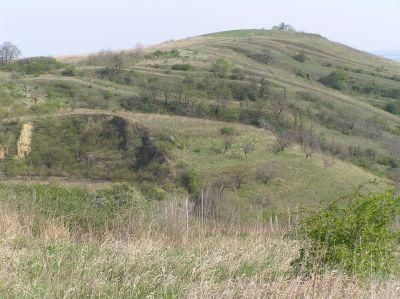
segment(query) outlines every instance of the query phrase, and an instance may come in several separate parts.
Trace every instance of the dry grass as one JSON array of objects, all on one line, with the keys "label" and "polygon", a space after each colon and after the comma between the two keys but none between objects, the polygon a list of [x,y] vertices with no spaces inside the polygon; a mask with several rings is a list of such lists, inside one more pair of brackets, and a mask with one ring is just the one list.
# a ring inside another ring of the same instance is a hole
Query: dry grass
[{"label": "dry grass", "polygon": [[90,235],[83,236],[74,234],[60,221],[50,220],[37,226],[34,217],[23,217],[2,206],[0,216],[0,295],[10,297],[78,298],[85,297],[120,297],[217,298],[337,298],[342,297],[351,298],[382,297],[391,298],[400,296],[400,281],[397,277],[387,281],[362,281],[334,272],[308,278],[291,275],[290,261],[297,255],[299,243],[285,238],[280,234],[269,234],[264,232],[251,230],[227,233],[220,230],[193,231],[188,239],[160,231],[142,231],[139,236],[117,239],[110,233],[105,232],[100,241]]}]

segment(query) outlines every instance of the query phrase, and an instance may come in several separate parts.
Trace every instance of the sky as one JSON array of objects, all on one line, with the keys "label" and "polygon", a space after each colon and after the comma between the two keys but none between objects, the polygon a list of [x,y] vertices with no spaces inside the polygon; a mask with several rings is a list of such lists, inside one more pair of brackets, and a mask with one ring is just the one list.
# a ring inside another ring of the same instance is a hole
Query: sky
[{"label": "sky", "polygon": [[11,41],[20,48],[24,56],[70,55],[94,52],[104,49],[125,49],[134,48],[136,44],[150,45],[169,40],[232,29],[269,28],[281,22],[292,24],[296,29],[320,34],[334,41],[340,42],[362,50],[370,51],[385,50],[400,50],[400,0],[278,0],[274,1],[264,0],[92,0],[0,0],[0,42]]}]

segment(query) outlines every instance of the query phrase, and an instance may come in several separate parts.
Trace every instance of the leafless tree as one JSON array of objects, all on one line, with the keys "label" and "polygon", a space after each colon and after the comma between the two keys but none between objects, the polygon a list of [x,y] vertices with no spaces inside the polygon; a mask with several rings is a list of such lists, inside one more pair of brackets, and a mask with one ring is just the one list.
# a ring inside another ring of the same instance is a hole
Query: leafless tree
[{"label": "leafless tree", "polygon": [[123,57],[124,53],[122,52],[114,55],[113,55],[112,59],[113,69],[115,72],[120,72],[123,66]]},{"label": "leafless tree", "polygon": [[265,64],[269,64],[271,59],[271,56],[267,50],[268,49],[263,49],[262,52],[262,59]]},{"label": "leafless tree", "polygon": [[262,78],[260,81],[260,87],[259,91],[261,99],[262,98],[268,98],[269,94],[269,83],[266,78]]},{"label": "leafless tree", "polygon": [[265,184],[268,184],[273,178],[275,174],[273,169],[271,165],[267,164],[266,164],[257,168],[256,173],[256,179],[260,181]]},{"label": "leafless tree", "polygon": [[4,42],[4,43],[0,45],[0,64],[9,64],[11,63],[21,55],[21,51],[15,45],[10,42]]},{"label": "leafless tree", "polygon": [[300,142],[301,140],[300,145],[304,154],[306,159],[310,158],[315,150],[317,149],[317,142],[315,137],[313,133],[313,127],[308,128],[310,129],[303,129],[298,131]]},{"label": "leafless tree", "polygon": [[160,81],[158,78],[154,77],[155,78],[149,78],[148,80],[148,84],[147,86],[150,98],[153,100],[151,101],[156,101],[158,94],[160,90]]},{"label": "leafless tree", "polygon": [[215,94],[215,98],[217,105],[217,111],[225,107],[228,102],[232,97],[231,89],[224,83],[222,82],[216,86]]},{"label": "leafless tree", "polygon": [[231,177],[232,175],[232,185],[233,189],[240,189],[243,184],[246,183],[246,179],[248,178],[248,174],[247,170],[243,169],[236,169],[232,172]]},{"label": "leafless tree", "polygon": [[282,119],[284,111],[286,110],[287,104],[287,91],[286,87],[284,88],[283,89],[282,94],[278,95],[271,99],[272,109],[272,117],[276,120],[274,121],[278,122]]},{"label": "leafless tree", "polygon": [[327,169],[332,166],[333,166],[335,162],[333,158],[330,156],[322,155],[322,159],[323,163],[325,169]]},{"label": "leafless tree", "polygon": [[173,88],[169,82],[163,81],[161,85],[162,92],[164,96],[164,103],[167,104],[173,90]]},{"label": "leafless tree", "polygon": [[289,133],[287,132],[282,132],[277,135],[276,144],[276,150],[279,154],[279,152],[284,152],[288,145],[289,146],[291,141],[291,137]]},{"label": "leafless tree", "polygon": [[226,136],[224,139],[223,144],[223,148],[224,148],[223,152],[224,154],[230,150],[234,144],[235,142],[234,138],[231,136]]},{"label": "leafless tree", "polygon": [[24,84],[23,86],[23,90],[25,97],[29,97],[30,96],[31,88],[30,86]]},{"label": "leafless tree", "polygon": [[245,159],[248,160],[248,155],[254,151],[255,147],[253,143],[249,142],[247,143],[245,143],[242,147],[243,152],[245,156]]}]

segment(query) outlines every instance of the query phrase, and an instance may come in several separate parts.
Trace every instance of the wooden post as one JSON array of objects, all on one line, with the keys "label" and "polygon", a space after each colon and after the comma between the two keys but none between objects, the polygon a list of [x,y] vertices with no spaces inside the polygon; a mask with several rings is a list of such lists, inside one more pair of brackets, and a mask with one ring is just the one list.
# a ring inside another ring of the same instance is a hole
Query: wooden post
[{"label": "wooden post", "polygon": [[270,218],[270,229],[272,233],[273,231],[273,221],[271,216]]},{"label": "wooden post", "polygon": [[188,198],[186,198],[185,206],[186,222],[186,239],[188,239],[189,233],[189,218],[188,203]]},{"label": "wooden post", "polygon": [[201,223],[203,229],[204,221],[204,191],[202,188],[201,201]]}]

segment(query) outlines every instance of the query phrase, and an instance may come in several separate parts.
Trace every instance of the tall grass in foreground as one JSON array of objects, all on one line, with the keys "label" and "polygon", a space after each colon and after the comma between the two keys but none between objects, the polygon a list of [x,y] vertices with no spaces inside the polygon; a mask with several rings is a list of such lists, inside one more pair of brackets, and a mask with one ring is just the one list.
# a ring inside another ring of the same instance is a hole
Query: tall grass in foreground
[{"label": "tall grass in foreground", "polygon": [[[80,189],[58,190],[59,187],[49,186],[41,190],[38,185],[34,189],[2,188],[0,192],[0,297],[80,298],[85,297],[165,297],[169,298],[182,297],[195,298],[216,297],[221,298],[244,297],[249,298],[274,297],[400,297],[400,279],[396,277],[380,280],[376,278],[361,280],[336,271],[326,271],[306,276],[293,274],[291,263],[298,255],[303,242],[288,238],[286,232],[276,230],[272,232],[264,225],[249,227],[235,227],[235,223],[217,225],[211,222],[200,224],[197,218],[190,219],[190,231],[186,232],[186,223],[167,223],[163,209],[146,206],[139,210],[130,206],[106,206],[104,211],[97,215],[90,212],[99,202],[111,195],[105,191],[102,196],[80,198]],[[57,210],[56,198],[68,195],[71,202],[65,204],[67,210]],[[124,193],[118,188],[113,191],[121,201]],[[129,188],[126,192],[137,195]],[[155,211],[161,211],[157,218]],[[142,202],[139,197],[134,202]],[[100,217],[101,221],[92,218]]]}]

